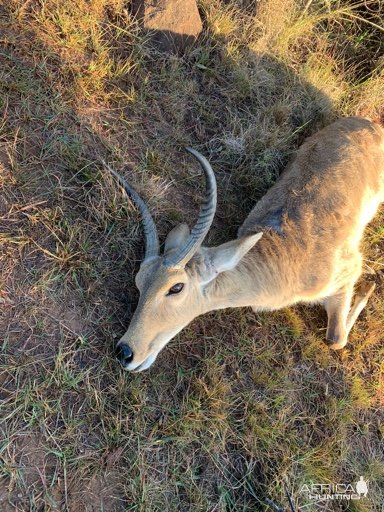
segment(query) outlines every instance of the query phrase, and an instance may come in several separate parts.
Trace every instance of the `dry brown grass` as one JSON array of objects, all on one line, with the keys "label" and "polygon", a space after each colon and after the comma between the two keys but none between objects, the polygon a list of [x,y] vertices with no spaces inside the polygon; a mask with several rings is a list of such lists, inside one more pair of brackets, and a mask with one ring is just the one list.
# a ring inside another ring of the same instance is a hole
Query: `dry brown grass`
[{"label": "dry brown grass", "polygon": [[[255,14],[252,1],[200,1],[206,32],[184,57],[162,55],[147,43],[123,2],[109,0],[28,2],[16,0],[0,4],[0,110],[1,335],[0,398],[0,509],[6,511],[120,511],[244,511],[288,509],[285,485],[299,510],[381,511],[384,499],[383,414],[384,397],[382,332],[384,324],[382,215],[368,228],[366,242],[367,265],[376,271],[377,290],[353,332],[350,345],[340,354],[330,353],[322,344],[326,318],[320,308],[298,308],[256,316],[246,310],[220,311],[198,319],[172,342],[149,372],[135,376],[122,374],[113,357],[114,342],[126,328],[137,297],[133,280],[143,250],[138,216],[100,166],[101,156],[121,170],[148,200],[163,236],[181,217],[193,222],[203,185],[181,148],[188,143],[209,156],[218,178],[219,208],[209,240],[211,244],[231,237],[253,204],[276,179],[290,155],[305,137],[339,115],[360,114],[383,119],[383,32],[378,3],[306,2],[264,0]],[[370,482],[369,498],[340,506],[335,502],[311,503],[298,491],[305,482],[355,482],[361,474]]]}]

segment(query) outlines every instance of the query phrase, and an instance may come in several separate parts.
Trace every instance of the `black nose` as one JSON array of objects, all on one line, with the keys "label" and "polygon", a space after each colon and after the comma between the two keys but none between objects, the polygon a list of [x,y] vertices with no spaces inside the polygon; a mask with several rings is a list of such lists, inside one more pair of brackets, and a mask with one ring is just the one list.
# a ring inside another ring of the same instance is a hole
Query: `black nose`
[{"label": "black nose", "polygon": [[117,346],[116,351],[116,356],[119,361],[123,367],[126,367],[133,359],[133,353],[130,347],[126,344],[122,344]]}]

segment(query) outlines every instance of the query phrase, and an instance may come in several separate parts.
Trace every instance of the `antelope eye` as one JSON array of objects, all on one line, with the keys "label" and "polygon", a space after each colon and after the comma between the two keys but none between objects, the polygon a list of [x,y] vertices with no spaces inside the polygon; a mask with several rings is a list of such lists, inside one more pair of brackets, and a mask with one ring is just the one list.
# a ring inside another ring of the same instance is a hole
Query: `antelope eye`
[{"label": "antelope eye", "polygon": [[182,283],[177,283],[170,288],[168,292],[168,295],[172,294],[176,294],[181,292],[184,286],[184,284]]}]

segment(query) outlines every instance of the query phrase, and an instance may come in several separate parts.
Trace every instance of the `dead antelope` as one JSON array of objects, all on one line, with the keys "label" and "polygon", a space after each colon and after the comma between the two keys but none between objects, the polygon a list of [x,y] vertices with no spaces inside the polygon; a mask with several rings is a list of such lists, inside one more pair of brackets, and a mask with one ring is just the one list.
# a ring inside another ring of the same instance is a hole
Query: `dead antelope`
[{"label": "dead antelope", "polygon": [[353,304],[354,286],[362,272],[362,257],[359,247],[365,226],[373,217],[384,197],[384,129],[362,117],[342,118],[306,140],[277,182],[256,205],[240,228],[237,239],[215,247],[203,247],[202,243],[211,225],[216,210],[216,184],[214,174],[207,160],[195,150],[187,149],[200,162],[206,177],[206,195],[197,223],[191,232],[185,223],[176,226],[166,237],[164,254],[160,256],[158,235],[153,219],[144,201],[120,176],[110,169],[141,212],[146,244],[145,257],[136,276],[136,284],[140,292],[139,302],[128,329],[117,345],[117,356],[124,370],[139,372],[149,368],[165,345],[198,315],[221,308],[251,306],[254,311],[269,311],[299,303],[319,303],[325,306],[328,318],[326,341],[332,349],[340,349],[345,346],[349,332],[374,289],[374,284],[364,284],[357,290]]}]

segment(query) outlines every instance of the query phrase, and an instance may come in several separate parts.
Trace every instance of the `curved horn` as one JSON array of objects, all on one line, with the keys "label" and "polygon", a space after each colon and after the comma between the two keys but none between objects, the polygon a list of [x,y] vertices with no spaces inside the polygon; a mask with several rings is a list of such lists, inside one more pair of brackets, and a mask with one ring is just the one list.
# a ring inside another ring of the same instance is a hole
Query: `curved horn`
[{"label": "curved horn", "polygon": [[213,220],[215,213],[217,201],[217,191],[215,175],[207,159],[194,149],[187,147],[186,150],[194,156],[199,162],[205,174],[206,182],[206,196],[200,211],[199,217],[190,235],[186,244],[175,254],[165,258],[164,265],[169,268],[180,267],[184,267],[202,243],[209,230]]},{"label": "curved horn", "polygon": [[108,170],[118,181],[120,185],[135,204],[141,213],[145,240],[145,252],[144,261],[153,257],[158,256],[159,252],[159,242],[157,230],[151,214],[145,202],[135,190],[127,183],[125,179],[112,169],[107,163],[102,160],[103,164]]}]

